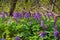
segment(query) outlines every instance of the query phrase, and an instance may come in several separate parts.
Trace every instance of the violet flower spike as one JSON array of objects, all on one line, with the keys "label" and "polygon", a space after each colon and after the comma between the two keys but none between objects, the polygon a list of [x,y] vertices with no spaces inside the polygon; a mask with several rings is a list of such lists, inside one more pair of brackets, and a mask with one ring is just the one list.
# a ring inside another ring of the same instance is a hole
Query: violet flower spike
[{"label": "violet flower spike", "polygon": [[1,40],[5,40],[3,37]]},{"label": "violet flower spike", "polygon": [[47,13],[48,19],[50,19],[51,13],[49,12]]},{"label": "violet flower spike", "polygon": [[23,16],[23,14],[21,13],[19,13],[19,18],[22,18]]},{"label": "violet flower spike", "polygon": [[51,13],[53,15],[51,15],[54,20],[54,15]]},{"label": "violet flower spike", "polygon": [[19,40],[19,38],[20,37],[16,36],[15,40]]},{"label": "violet flower spike", "polygon": [[28,12],[23,16],[27,19],[29,19],[30,15],[31,17],[30,12]]},{"label": "violet flower spike", "polygon": [[43,32],[38,35],[41,37],[41,38],[46,36],[46,32]]},{"label": "violet flower spike", "polygon": [[56,26],[53,27],[55,28],[53,29],[58,30],[58,27]]},{"label": "violet flower spike", "polygon": [[2,18],[5,18],[5,15],[3,11],[2,14]]},{"label": "violet flower spike", "polygon": [[34,19],[38,22],[38,18],[36,14],[33,14]]},{"label": "violet flower spike", "polygon": [[39,18],[41,18],[42,13],[41,15],[38,11],[36,14],[39,20]]},{"label": "violet flower spike", "polygon": [[41,26],[44,27],[44,22],[45,21],[41,20]]},{"label": "violet flower spike", "polygon": [[13,14],[14,19],[17,25],[18,22],[19,14],[19,13],[17,12]]},{"label": "violet flower spike", "polygon": [[30,20],[30,25],[33,24],[32,20],[31,22]]},{"label": "violet flower spike", "polygon": [[7,18],[8,15],[9,17],[9,13],[5,12],[4,12]]},{"label": "violet flower spike", "polygon": [[57,20],[57,18],[54,19],[53,27],[55,27]]},{"label": "violet flower spike", "polygon": [[55,37],[59,35],[59,31],[57,29],[56,31],[55,29],[54,34]]},{"label": "violet flower spike", "polygon": [[38,18],[35,14],[34,18],[37,22],[38,20]]},{"label": "violet flower spike", "polygon": [[44,21],[42,19],[41,21],[41,26],[43,30],[46,30],[47,27],[44,25]]},{"label": "violet flower spike", "polygon": [[17,12],[13,14],[13,16],[16,20],[19,16],[19,13]]}]

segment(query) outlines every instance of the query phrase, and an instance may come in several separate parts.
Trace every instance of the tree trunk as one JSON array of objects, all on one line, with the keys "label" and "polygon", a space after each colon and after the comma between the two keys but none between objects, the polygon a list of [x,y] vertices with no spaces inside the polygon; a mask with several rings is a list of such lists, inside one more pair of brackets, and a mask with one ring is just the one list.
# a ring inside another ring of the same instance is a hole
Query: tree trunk
[{"label": "tree trunk", "polygon": [[25,3],[29,2],[27,1],[29,0],[25,0]]},{"label": "tree trunk", "polygon": [[16,6],[17,0],[11,0],[10,7],[10,16],[13,16],[13,12]]}]

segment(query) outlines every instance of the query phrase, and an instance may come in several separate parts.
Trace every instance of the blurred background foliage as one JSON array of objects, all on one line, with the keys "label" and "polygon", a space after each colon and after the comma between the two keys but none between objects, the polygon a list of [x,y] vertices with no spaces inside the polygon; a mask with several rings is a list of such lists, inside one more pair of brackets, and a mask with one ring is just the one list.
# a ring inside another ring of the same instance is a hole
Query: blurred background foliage
[{"label": "blurred background foliage", "polygon": [[[16,6],[14,11],[16,11],[21,12],[22,10],[29,11],[31,10],[32,12],[37,10],[42,12],[45,13],[45,11],[44,10],[40,8],[42,6],[48,9],[49,11],[51,8],[51,0],[17,0]],[[0,0],[0,13],[2,11],[9,12],[10,10],[10,4],[12,0]],[[54,12],[58,13],[59,15],[60,11],[60,0],[56,0],[55,4],[57,5],[54,7]]]}]

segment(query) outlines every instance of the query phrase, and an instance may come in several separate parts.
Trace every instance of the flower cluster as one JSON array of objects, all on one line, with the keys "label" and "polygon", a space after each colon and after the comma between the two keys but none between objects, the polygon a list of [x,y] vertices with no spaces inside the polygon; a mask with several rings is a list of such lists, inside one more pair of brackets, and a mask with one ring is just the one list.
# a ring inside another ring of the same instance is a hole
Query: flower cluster
[{"label": "flower cluster", "polygon": [[[54,35],[54,37],[58,37],[59,34],[59,30],[58,31],[59,23],[58,26],[57,26],[56,22],[57,22],[57,19],[54,19],[54,15],[52,14],[52,12],[48,12],[48,13],[46,13],[45,17],[43,18],[43,16],[44,14],[41,13],[40,12],[36,12],[32,14],[30,13],[30,11],[28,12],[23,13],[23,12],[20,13],[20,12],[14,12],[12,17],[9,17],[9,15],[4,13],[4,12],[1,12],[1,16],[0,19],[2,18],[2,20],[0,20],[0,24],[2,24],[2,25],[0,25],[0,29],[1,29],[1,34],[3,34],[4,35],[5,33],[7,34],[4,36],[8,35],[13,38],[15,37],[15,40],[20,40],[20,37],[24,40],[25,39],[25,40],[29,40],[30,37],[31,39],[35,39],[32,37],[39,36],[39,37],[43,38],[47,36],[47,33],[49,33],[48,35],[50,37],[51,35]],[[2,38],[2,40],[5,40],[6,38]],[[20,35],[15,37],[15,35]],[[49,19],[49,21],[47,21],[47,19]],[[39,35],[37,33],[40,32]],[[47,18],[46,20],[45,17]],[[42,32],[40,32],[42,30]],[[18,23],[16,24],[16,23]],[[2,29],[3,28],[3,30]],[[48,32],[48,31],[50,31]],[[50,34],[50,33],[52,33]],[[7,16],[7,17],[6,17]],[[48,17],[48,18],[47,17]],[[4,19],[4,20],[3,20]],[[3,20],[3,21],[2,21]],[[2,36],[2,35],[1,35]],[[37,39],[37,38],[36,38]]]}]

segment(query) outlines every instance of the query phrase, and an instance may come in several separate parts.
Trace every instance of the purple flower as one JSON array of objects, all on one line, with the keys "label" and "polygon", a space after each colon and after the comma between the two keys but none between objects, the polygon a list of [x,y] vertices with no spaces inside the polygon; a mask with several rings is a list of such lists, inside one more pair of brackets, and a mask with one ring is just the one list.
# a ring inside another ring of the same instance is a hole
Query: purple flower
[{"label": "purple flower", "polygon": [[41,27],[44,27],[44,22],[45,21],[41,20]]},{"label": "purple flower", "polygon": [[58,30],[58,27],[56,26],[53,27],[55,28],[53,29]]},{"label": "purple flower", "polygon": [[6,16],[9,16],[8,12],[7,14],[6,12]]},{"label": "purple flower", "polygon": [[49,12],[47,13],[48,19],[50,19],[51,13],[52,12]]},{"label": "purple flower", "polygon": [[21,13],[19,13],[19,18],[22,18],[23,16],[23,14]]},{"label": "purple flower", "polygon": [[54,20],[54,14],[56,13],[52,12],[51,11],[51,15]]},{"label": "purple flower", "polygon": [[15,19],[20,18],[24,17],[23,16],[23,14],[18,12],[14,13],[13,15]]},{"label": "purple flower", "polygon": [[57,17],[56,19],[55,17],[53,27],[54,27],[57,21]]},{"label": "purple flower", "polygon": [[41,26],[43,30],[46,30],[48,28],[44,25],[44,21],[42,20],[41,20]]},{"label": "purple flower", "polygon": [[16,20],[19,16],[19,13],[17,12],[16,11],[13,15],[13,16]]},{"label": "purple flower", "polygon": [[31,16],[30,12],[28,12],[23,16],[27,19],[29,19],[30,15]]},{"label": "purple flower", "polygon": [[41,37],[45,37],[46,36],[46,32],[43,32],[38,35]]},{"label": "purple flower", "polygon": [[20,37],[16,36],[15,40],[19,40],[19,38]]},{"label": "purple flower", "polygon": [[36,14],[39,20],[39,18],[40,18],[42,14],[41,15],[38,11]]},{"label": "purple flower", "polygon": [[32,15],[37,22],[40,18],[41,20],[41,14],[38,12],[37,12]]},{"label": "purple flower", "polygon": [[5,18],[5,15],[3,11],[1,15],[2,15],[2,18]]},{"label": "purple flower", "polygon": [[54,20],[54,15],[53,14],[51,15]]},{"label": "purple flower", "polygon": [[5,40],[3,37],[1,40]]},{"label": "purple flower", "polygon": [[34,14],[34,18],[37,22],[38,21],[38,17],[35,15]]},{"label": "purple flower", "polygon": [[31,22],[30,20],[30,25],[33,24],[32,20]]},{"label": "purple flower", "polygon": [[32,15],[37,22],[38,20],[38,18],[36,14],[35,13]]},{"label": "purple flower", "polygon": [[55,30],[54,32],[54,36],[58,36],[59,35],[59,31]]},{"label": "purple flower", "polygon": [[37,13],[39,18],[40,17],[43,15],[39,13]]},{"label": "purple flower", "polygon": [[51,17],[52,13],[51,12],[48,13]]},{"label": "purple flower", "polygon": [[47,12],[47,15],[50,20],[50,17],[51,15],[54,20],[54,16],[52,12]]},{"label": "purple flower", "polygon": [[16,11],[13,15],[15,22],[18,23],[19,13],[17,12]]}]

